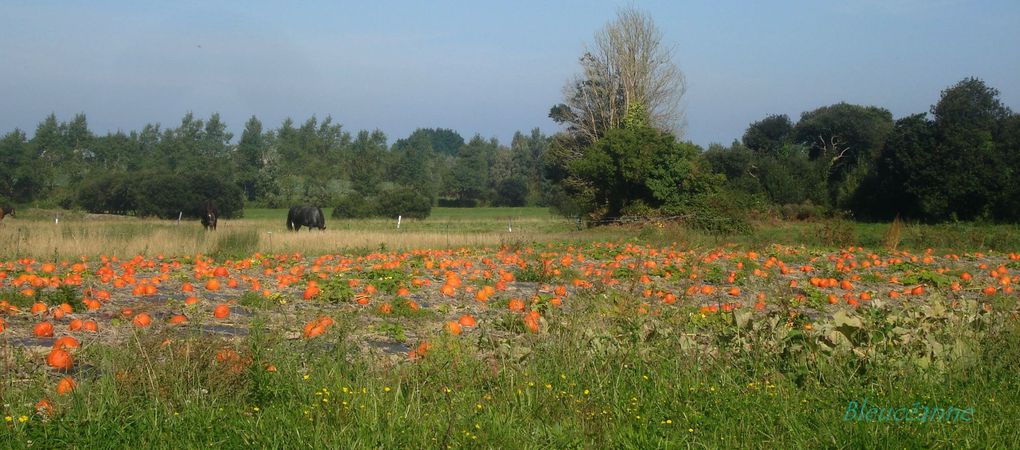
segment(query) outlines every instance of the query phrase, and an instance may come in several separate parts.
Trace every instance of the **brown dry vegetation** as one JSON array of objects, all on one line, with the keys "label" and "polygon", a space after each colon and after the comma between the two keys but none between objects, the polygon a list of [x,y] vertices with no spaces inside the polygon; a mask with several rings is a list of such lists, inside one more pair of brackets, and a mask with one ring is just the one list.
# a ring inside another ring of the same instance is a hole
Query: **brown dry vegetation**
[{"label": "brown dry vegetation", "polygon": [[163,220],[101,217],[97,219],[66,219],[59,223],[36,221],[9,222],[0,227],[0,255],[11,257],[66,259],[100,255],[175,255],[260,252],[270,254],[288,253],[321,254],[363,249],[381,249],[442,248],[472,246],[491,246],[509,242],[547,241],[570,238],[567,232],[528,231],[528,223],[514,224],[518,228],[511,233],[497,226],[489,226],[490,231],[479,231],[473,222],[455,222],[450,226],[427,228],[410,224],[398,230],[388,221],[353,221],[344,228],[310,231],[288,232],[279,221],[260,219],[221,220],[218,232],[206,232],[194,223]]}]

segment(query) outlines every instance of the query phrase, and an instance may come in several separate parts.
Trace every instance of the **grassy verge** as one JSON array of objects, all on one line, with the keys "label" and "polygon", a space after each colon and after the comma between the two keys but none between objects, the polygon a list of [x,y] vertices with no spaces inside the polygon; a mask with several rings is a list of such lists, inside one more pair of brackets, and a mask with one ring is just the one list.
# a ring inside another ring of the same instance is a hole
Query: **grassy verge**
[{"label": "grassy verge", "polygon": [[[881,308],[845,319],[817,323],[808,331],[783,311],[748,318],[737,314],[702,315],[694,311],[632,316],[620,313],[632,299],[609,299],[597,291],[577,297],[570,313],[549,313],[540,334],[522,333],[511,341],[493,340],[485,326],[460,336],[435,336],[425,358],[400,364],[348,346],[344,320],[320,340],[291,340],[257,326],[244,341],[228,341],[189,332],[134,333],[125,346],[91,345],[78,390],[66,397],[53,397],[53,417],[33,413],[34,393],[44,390],[50,379],[6,380],[1,395],[9,414],[0,437],[2,447],[172,447],[451,448],[643,448],[716,447],[808,448],[827,447],[1015,447],[1019,441],[1020,383],[1013,372],[1020,362],[1020,330],[1015,319],[966,311],[934,313],[922,306],[903,314],[919,329],[934,319],[948,324],[937,333],[912,333],[913,345],[900,344],[873,334],[894,312]],[[939,407],[972,408],[971,421],[847,421],[848,405],[865,401],[884,408]],[[932,342],[956,350],[933,352]],[[823,345],[840,339],[841,334],[849,344]]]}]

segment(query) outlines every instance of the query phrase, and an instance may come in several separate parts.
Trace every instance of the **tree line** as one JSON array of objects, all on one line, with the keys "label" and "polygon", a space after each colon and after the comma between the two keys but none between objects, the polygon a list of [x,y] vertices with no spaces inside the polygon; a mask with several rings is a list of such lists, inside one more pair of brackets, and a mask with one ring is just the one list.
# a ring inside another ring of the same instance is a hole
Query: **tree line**
[{"label": "tree line", "polygon": [[338,217],[395,216],[426,217],[432,206],[551,206],[567,216],[580,215],[594,221],[622,216],[687,215],[697,225],[710,228],[736,227],[751,213],[769,210],[794,218],[845,211],[860,220],[890,220],[896,216],[918,221],[981,220],[1012,222],[1020,221],[1020,117],[1000,102],[998,91],[977,78],[967,78],[945,89],[928,114],[920,113],[896,119],[883,107],[839,103],[804,112],[795,123],[787,115],[770,115],[750,124],[741,138],[726,146],[714,144],[704,149],[656,126],[640,103],[632,103],[616,124],[598,131],[572,131],[563,104],[552,108],[568,129],[549,137],[537,130],[516,133],[509,147],[477,135],[467,141],[453,129],[422,128],[390,145],[382,131],[362,131],[352,135],[328,118],[297,124],[288,119],[275,129],[266,129],[255,116],[248,120],[237,142],[216,113],[204,121],[188,113],[174,129],[151,124],[138,131],[94,135],[83,113],[64,123],[51,114],[40,123],[31,138],[16,129],[0,138],[0,202],[78,208],[94,212],[166,217],[199,216],[206,199],[215,200],[225,217],[239,216],[244,205],[282,207],[302,203],[336,207]]},{"label": "tree line", "polygon": [[845,212],[860,220],[890,220],[896,217],[927,222],[966,220],[1013,222],[1020,220],[1020,118],[1001,102],[998,91],[976,78],[967,78],[945,89],[928,114],[918,113],[894,120],[890,112],[884,108],[840,103],[803,113],[795,125],[786,115],[771,115],[750,125],[740,141],[736,141],[728,147],[712,146],[704,155],[715,171],[725,174],[728,185],[741,194],[755,196],[804,214],[805,206]]},{"label": "tree line", "polygon": [[215,200],[223,217],[239,216],[244,204],[268,207],[282,207],[303,203],[327,206],[367,204],[341,214],[387,215],[406,208],[408,216],[426,216],[432,205],[474,206],[479,205],[545,205],[548,180],[544,177],[542,159],[550,140],[536,128],[527,134],[517,131],[509,147],[477,135],[467,141],[453,130],[439,128],[419,129],[389,146],[386,135],[379,130],[350,133],[330,118],[319,120],[313,117],[299,125],[288,118],[276,129],[266,129],[256,117],[249,118],[237,142],[217,113],[204,120],[187,113],[176,128],[163,128],[158,124],[146,125],[141,131],[113,132],[99,137],[90,130],[84,113],[62,123],[53,114],[41,121],[30,139],[22,129],[9,132],[0,140],[0,201],[81,209],[96,212],[177,218],[179,212],[194,218],[203,211],[205,199]]}]

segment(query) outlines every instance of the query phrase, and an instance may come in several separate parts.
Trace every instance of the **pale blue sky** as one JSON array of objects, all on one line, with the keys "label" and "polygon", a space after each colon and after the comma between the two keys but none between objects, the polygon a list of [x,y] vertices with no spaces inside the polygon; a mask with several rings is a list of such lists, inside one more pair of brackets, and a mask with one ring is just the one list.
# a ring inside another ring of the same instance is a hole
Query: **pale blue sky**
[{"label": "pale blue sky", "polygon": [[[559,128],[546,117],[550,106],[560,102],[563,84],[578,69],[577,60],[597,29],[613,18],[624,1],[455,1],[301,2],[127,1],[63,2],[6,0],[0,5],[0,133],[21,127],[31,134],[40,120],[53,111],[62,121],[84,111],[94,132],[138,130],[149,122],[173,127],[188,110],[203,118],[216,111],[237,135],[248,117],[256,114],[268,128],[276,128],[284,118],[332,117],[350,131],[379,128],[392,142],[419,127],[453,128],[468,139],[476,133],[508,143],[514,131],[539,127],[548,134]],[[944,88],[971,75],[1000,90],[1003,102],[1020,110],[1020,1],[891,0],[805,1],[639,1],[632,4],[649,13],[676,50],[675,61],[688,77],[686,138],[702,145],[739,138],[748,124],[771,113],[786,113],[796,120],[803,111],[842,101],[886,107],[897,117],[928,110]]]}]

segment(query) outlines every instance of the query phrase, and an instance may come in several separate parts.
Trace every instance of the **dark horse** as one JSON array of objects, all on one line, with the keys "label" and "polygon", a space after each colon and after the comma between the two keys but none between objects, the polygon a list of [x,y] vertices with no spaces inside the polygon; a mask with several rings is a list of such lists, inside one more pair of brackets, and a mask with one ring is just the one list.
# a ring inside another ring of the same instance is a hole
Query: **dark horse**
[{"label": "dark horse", "polygon": [[321,208],[313,206],[294,206],[288,211],[287,226],[288,230],[299,231],[303,225],[310,229],[317,228],[321,230],[325,230],[325,223],[323,214]]},{"label": "dark horse", "polygon": [[1,220],[6,216],[8,215],[14,217],[15,215],[15,210],[13,207],[7,206],[0,206],[0,220]]},{"label": "dark horse", "polygon": [[217,215],[216,209],[212,201],[207,201],[206,208],[201,220],[202,225],[204,226],[206,230],[216,230],[217,224]]}]

